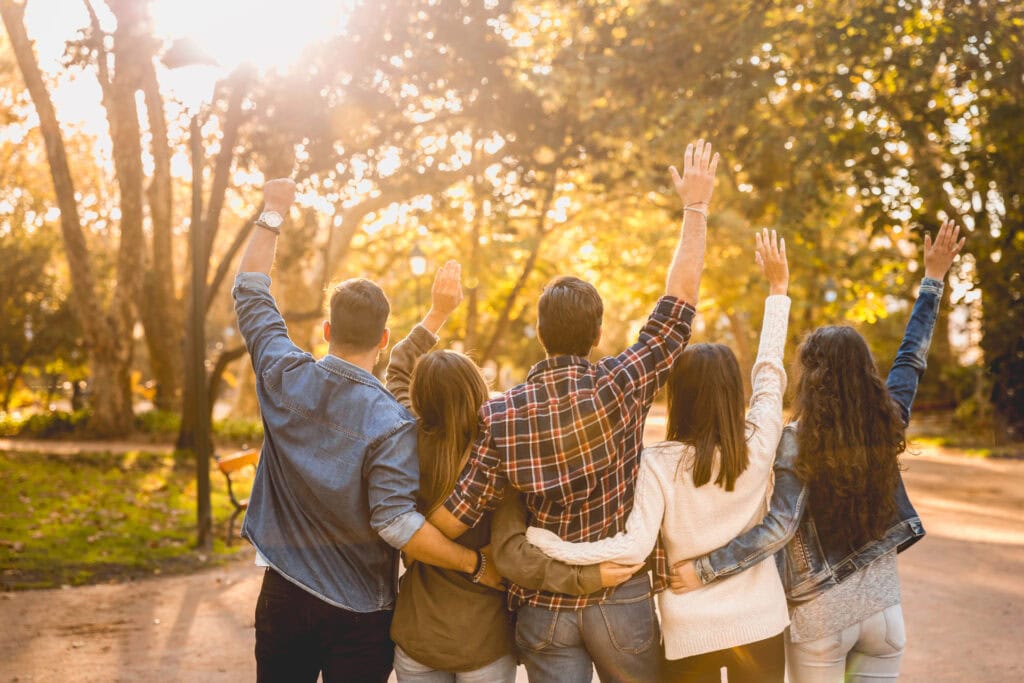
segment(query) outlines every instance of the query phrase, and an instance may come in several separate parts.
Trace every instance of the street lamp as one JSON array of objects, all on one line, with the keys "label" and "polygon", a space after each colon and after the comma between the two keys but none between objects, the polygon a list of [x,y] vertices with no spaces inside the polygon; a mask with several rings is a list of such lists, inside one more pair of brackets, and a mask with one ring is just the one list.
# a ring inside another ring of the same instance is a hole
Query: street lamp
[{"label": "street lamp", "polygon": [[427,259],[418,242],[414,244],[410,253],[409,260],[410,270],[415,279],[416,285],[416,306],[418,316],[422,318],[423,313],[422,308],[421,277],[426,273],[427,267]]},{"label": "street lamp", "polygon": [[197,546],[208,547],[212,542],[212,516],[210,498],[209,466],[212,450],[208,387],[206,370],[205,325],[209,253],[203,216],[203,176],[204,160],[200,119],[203,108],[211,99],[219,74],[217,62],[196,43],[188,39],[181,39],[174,42],[164,55],[163,61],[170,74],[168,85],[182,103],[190,117],[189,134],[190,163],[192,167],[191,212],[189,235],[191,274],[188,329],[185,357],[187,399],[183,406],[183,423],[193,425],[192,448],[196,458],[197,500]]}]

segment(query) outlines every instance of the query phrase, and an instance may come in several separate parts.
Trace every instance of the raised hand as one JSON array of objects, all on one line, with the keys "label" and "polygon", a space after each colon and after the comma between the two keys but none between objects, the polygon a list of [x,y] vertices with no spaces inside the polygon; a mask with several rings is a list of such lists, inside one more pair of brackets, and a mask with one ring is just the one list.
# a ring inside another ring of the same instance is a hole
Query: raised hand
[{"label": "raised hand", "polygon": [[435,335],[448,317],[462,301],[463,295],[461,281],[461,266],[457,261],[449,260],[437,271],[431,292],[431,307],[422,324]]},{"label": "raised hand", "polygon": [[600,570],[601,582],[602,587],[609,588],[617,586],[629,579],[643,567],[643,563],[632,565],[625,565],[613,562],[603,562],[598,565]]},{"label": "raised hand", "polygon": [[296,185],[294,181],[289,178],[280,178],[267,181],[263,188],[264,200],[264,211],[273,211],[285,216],[288,212],[295,199],[296,193]]},{"label": "raised hand", "polygon": [[765,227],[761,232],[755,234],[756,249],[755,258],[770,286],[770,294],[775,295],[779,294],[785,295],[788,290],[789,271],[784,239],[779,239],[775,230],[768,231]]},{"label": "raised hand", "polygon": [[940,228],[937,236],[933,244],[930,234],[925,234],[924,245],[925,276],[938,280],[943,280],[951,265],[965,244],[966,236],[958,240],[960,228],[951,220],[946,220]]},{"label": "raised hand", "polygon": [[684,158],[684,170],[681,178],[676,166],[670,166],[670,172],[674,187],[682,200],[685,208],[690,208],[706,211],[713,193],[715,172],[720,158],[717,153],[712,154],[711,142],[705,143],[702,138],[687,146]]},{"label": "raised hand", "polygon": [[670,587],[673,592],[679,594],[685,593],[702,587],[703,585],[699,578],[696,571],[694,562],[690,559],[673,565],[670,580]]}]

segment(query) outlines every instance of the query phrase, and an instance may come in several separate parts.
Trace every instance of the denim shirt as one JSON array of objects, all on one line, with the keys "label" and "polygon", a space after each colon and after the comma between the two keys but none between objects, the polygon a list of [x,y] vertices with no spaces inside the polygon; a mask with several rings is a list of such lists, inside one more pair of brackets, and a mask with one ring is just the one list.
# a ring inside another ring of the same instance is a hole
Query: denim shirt
[{"label": "denim shirt", "polygon": [[[702,582],[706,584],[742,571],[774,554],[790,602],[807,601],[819,595],[894,548],[901,552],[924,536],[925,530],[908,496],[901,475],[895,494],[898,512],[882,537],[855,549],[818,534],[811,511],[807,507],[809,489],[796,474],[797,446],[797,426],[794,422],[785,428],[777,450],[774,468],[775,481],[770,510],[761,523],[719,548],[695,560],[696,571]],[[898,406],[905,423],[909,423],[910,411],[920,379],[926,368],[926,359],[943,289],[942,281],[926,277],[923,281],[902,341],[887,379],[888,391]]]},{"label": "denim shirt", "polygon": [[290,341],[285,323],[270,293],[270,277],[261,273],[240,273],[233,289],[238,324],[252,359],[264,429],[264,441],[242,533],[279,574],[328,603],[357,613],[392,609],[395,600],[398,552],[426,521],[414,504],[419,480],[415,421],[372,374],[331,354],[318,361]]}]

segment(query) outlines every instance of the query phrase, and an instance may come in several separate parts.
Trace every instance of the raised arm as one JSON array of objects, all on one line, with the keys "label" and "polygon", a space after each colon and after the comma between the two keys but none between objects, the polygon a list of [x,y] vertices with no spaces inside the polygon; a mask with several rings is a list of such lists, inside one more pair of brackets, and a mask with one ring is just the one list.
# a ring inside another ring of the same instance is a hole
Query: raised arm
[{"label": "raised arm", "polygon": [[718,154],[712,155],[711,145],[701,141],[688,145],[684,159],[684,172],[681,177],[675,167],[670,168],[673,184],[684,205],[683,225],[666,281],[665,296],[660,299],[640,332],[639,341],[620,354],[600,361],[624,392],[631,393],[642,406],[649,406],[666,379],[673,363],[685,348],[690,338],[692,321],[698,296],[706,243],[707,213],[714,186],[714,175],[718,161]]},{"label": "raised arm", "polygon": [[887,379],[889,393],[899,406],[905,423],[909,422],[911,408],[920,379],[927,367],[927,356],[935,323],[937,319],[946,275],[954,260],[964,246],[966,237],[958,239],[959,229],[952,220],[942,224],[934,243],[929,235],[925,236],[924,249],[925,274],[902,341]]},{"label": "raised arm", "polygon": [[552,532],[538,527],[530,527],[527,532],[527,539],[551,557],[570,564],[590,564],[607,561],[630,565],[644,562],[653,549],[661,526],[665,507],[665,494],[651,464],[654,456],[648,453],[641,458],[633,508],[626,522],[626,530],[608,538],[599,541],[574,543],[565,541]]},{"label": "raised arm", "polygon": [[681,178],[675,166],[670,167],[670,173],[676,190],[683,202],[684,212],[682,234],[676,249],[666,282],[665,294],[694,305],[698,302],[700,281],[703,267],[706,243],[707,216],[714,187],[714,178],[719,159],[718,153],[712,154],[712,145],[701,139],[687,146],[684,158],[684,171]]},{"label": "raised arm", "polygon": [[628,579],[642,568],[642,564],[624,565],[608,562],[597,565],[576,566],[558,561],[550,557],[526,539],[527,523],[526,505],[521,494],[516,491],[508,491],[493,515],[491,525],[491,546],[496,567],[503,577],[524,588],[573,595],[587,595],[603,588],[616,586]]},{"label": "raised arm", "polygon": [[270,292],[270,274],[274,261],[280,223],[288,212],[295,196],[295,183],[289,179],[275,179],[267,182],[264,188],[264,211],[260,218],[270,215],[275,226],[258,221],[241,260],[232,293],[239,327],[258,377],[273,360],[292,353],[301,354],[301,349],[291,342],[285,322]]},{"label": "raised arm", "polygon": [[290,178],[280,178],[268,181],[263,188],[264,200],[264,207],[257,225],[258,229],[254,230],[244,253],[239,263],[238,273],[260,273],[269,276],[275,259],[276,243],[281,223],[295,200],[296,185]]},{"label": "raised arm", "polygon": [[409,390],[413,370],[418,359],[433,349],[438,340],[437,334],[450,314],[462,300],[461,275],[460,265],[455,261],[448,261],[436,274],[432,290],[432,305],[424,320],[410,331],[409,335],[392,349],[386,373],[386,387],[404,407],[411,409]]},{"label": "raised arm", "polygon": [[776,232],[765,229],[755,236],[756,245],[755,258],[769,284],[769,295],[765,302],[765,310],[757,356],[752,372],[752,393],[747,421],[755,427],[752,437],[760,446],[750,452],[760,454],[766,459],[765,467],[773,460],[781,433],[783,421],[782,404],[787,378],[783,362],[784,349],[787,336],[790,300],[787,295],[789,274],[784,240],[778,239]]}]

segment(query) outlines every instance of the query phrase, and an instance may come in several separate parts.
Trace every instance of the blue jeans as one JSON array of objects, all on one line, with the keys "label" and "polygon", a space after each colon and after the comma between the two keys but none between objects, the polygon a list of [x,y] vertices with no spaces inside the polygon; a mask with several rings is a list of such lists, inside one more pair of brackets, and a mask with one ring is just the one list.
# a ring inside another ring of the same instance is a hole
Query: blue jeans
[{"label": "blue jeans", "polygon": [[394,659],[394,669],[398,683],[515,683],[517,663],[512,655],[507,655],[478,669],[469,672],[451,673],[433,669],[414,660],[396,645]]},{"label": "blue jeans", "polygon": [[526,606],[519,609],[516,630],[516,642],[531,683],[591,683],[595,666],[602,683],[649,681],[657,681],[662,657],[659,626],[656,618],[649,575],[645,573],[634,577],[617,588],[604,602],[575,611],[552,611],[542,608]]}]

